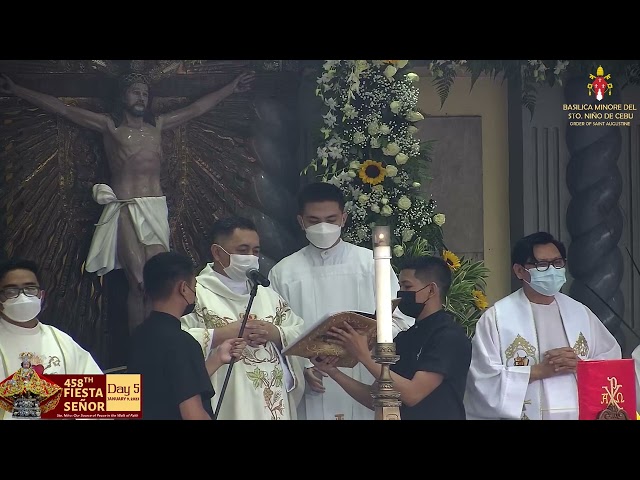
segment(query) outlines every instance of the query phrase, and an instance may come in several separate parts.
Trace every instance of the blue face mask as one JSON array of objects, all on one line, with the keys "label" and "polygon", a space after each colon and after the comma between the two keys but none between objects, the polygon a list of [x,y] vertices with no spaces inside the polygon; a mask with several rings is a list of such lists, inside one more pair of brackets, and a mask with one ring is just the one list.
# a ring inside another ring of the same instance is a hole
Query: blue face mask
[{"label": "blue face mask", "polygon": [[566,283],[565,268],[556,269],[552,265],[546,271],[542,272],[534,268],[526,270],[531,274],[531,281],[527,282],[534,291],[546,296],[553,296],[558,293],[564,284]]}]

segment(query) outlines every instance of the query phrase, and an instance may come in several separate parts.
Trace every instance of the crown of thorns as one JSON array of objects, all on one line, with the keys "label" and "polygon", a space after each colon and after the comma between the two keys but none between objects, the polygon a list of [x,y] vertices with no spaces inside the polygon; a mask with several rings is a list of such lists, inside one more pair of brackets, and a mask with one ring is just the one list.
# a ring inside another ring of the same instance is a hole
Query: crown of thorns
[{"label": "crown of thorns", "polygon": [[151,80],[150,76],[143,73],[137,72],[132,72],[120,76],[120,81],[123,86],[129,86],[138,83],[142,83],[147,85],[151,85]]}]

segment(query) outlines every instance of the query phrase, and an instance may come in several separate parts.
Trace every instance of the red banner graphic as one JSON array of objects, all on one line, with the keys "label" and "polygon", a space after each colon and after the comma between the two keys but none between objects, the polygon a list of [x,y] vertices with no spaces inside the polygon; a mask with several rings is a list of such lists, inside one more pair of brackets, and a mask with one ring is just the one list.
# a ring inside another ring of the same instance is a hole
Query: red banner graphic
[{"label": "red banner graphic", "polygon": [[141,376],[132,374],[107,374],[105,375],[42,375],[43,380],[59,386],[58,401],[50,401],[48,407],[40,410],[42,419],[142,419],[141,386]]}]

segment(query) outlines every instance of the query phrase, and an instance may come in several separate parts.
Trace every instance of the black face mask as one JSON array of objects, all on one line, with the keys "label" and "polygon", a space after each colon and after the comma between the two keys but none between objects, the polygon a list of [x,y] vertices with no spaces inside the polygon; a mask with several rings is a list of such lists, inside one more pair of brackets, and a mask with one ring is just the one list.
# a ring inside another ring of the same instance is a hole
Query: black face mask
[{"label": "black face mask", "polygon": [[[183,316],[185,316],[190,314],[194,311],[195,307],[195,300],[194,303],[188,303],[183,313]],[[183,294],[183,298],[187,301],[185,297]],[[191,288],[187,286],[187,289],[188,287],[191,291]]]},{"label": "black face mask", "polygon": [[191,314],[194,311],[195,307],[195,303],[191,304],[188,304],[185,309],[183,313],[183,317],[184,316]]},{"label": "black face mask", "polygon": [[428,285],[417,291],[403,291],[401,290],[397,292],[397,298],[401,299],[398,308],[403,314],[408,316],[412,318],[416,318],[421,314],[424,307],[428,299],[422,303],[416,303],[416,294],[420,291],[427,287]]}]

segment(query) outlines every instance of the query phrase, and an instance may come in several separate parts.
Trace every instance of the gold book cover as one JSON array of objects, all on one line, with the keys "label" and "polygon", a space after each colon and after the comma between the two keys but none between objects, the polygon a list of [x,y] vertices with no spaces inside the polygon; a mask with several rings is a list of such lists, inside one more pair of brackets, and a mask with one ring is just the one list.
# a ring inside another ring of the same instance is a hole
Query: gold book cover
[{"label": "gold book cover", "polygon": [[[298,339],[282,351],[283,355],[298,356],[311,359],[320,356],[334,356],[341,357],[336,366],[341,367],[352,368],[358,363],[356,359],[352,357],[340,346],[329,342],[331,338],[326,332],[333,327],[341,327],[346,321],[358,332],[367,336],[369,340],[369,348],[373,349],[377,335],[377,323],[376,314],[353,311],[346,311],[329,315],[320,323],[302,335]],[[399,299],[393,299],[392,304],[392,312],[399,303]]]}]

